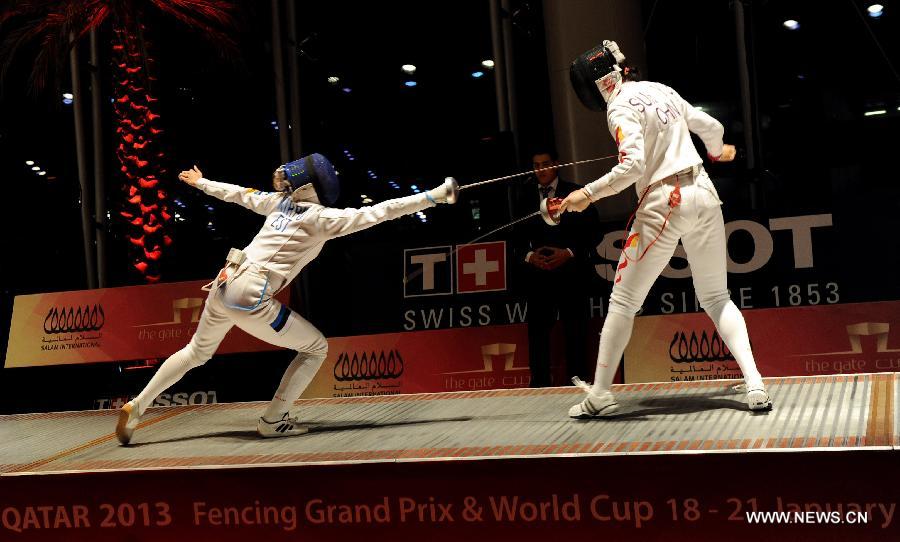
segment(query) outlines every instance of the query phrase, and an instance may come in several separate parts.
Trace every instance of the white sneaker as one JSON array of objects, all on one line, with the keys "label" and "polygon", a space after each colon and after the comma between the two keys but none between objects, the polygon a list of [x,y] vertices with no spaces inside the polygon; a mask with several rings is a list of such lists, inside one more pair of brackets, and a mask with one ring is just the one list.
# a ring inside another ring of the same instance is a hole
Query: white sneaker
[{"label": "white sneaker", "polygon": [[772,409],[773,405],[770,397],[763,385],[761,384],[747,390],[747,401],[749,409],[753,411],[767,411]]},{"label": "white sneaker", "polygon": [[135,399],[126,403],[120,410],[116,430],[116,434],[117,438],[121,444],[126,445],[130,442],[134,431],[140,420],[139,408]]},{"label": "white sneaker", "polygon": [[292,417],[286,411],[280,420],[271,422],[262,417],[258,419],[257,431],[260,436],[266,438],[292,436],[304,434],[309,432],[309,426],[301,424],[298,418]]},{"label": "white sneaker", "polygon": [[569,411],[569,417],[576,418],[607,417],[615,414],[618,410],[618,404],[615,398],[611,392],[607,390],[598,395],[592,394],[590,386],[582,381],[578,377],[574,377],[573,382],[576,386],[581,388],[588,393],[587,397],[580,403],[571,407]]},{"label": "white sneaker", "polygon": [[571,407],[569,411],[569,416],[573,418],[607,417],[616,413],[618,409],[618,404],[611,392],[606,391],[599,395],[589,394],[582,402]]}]

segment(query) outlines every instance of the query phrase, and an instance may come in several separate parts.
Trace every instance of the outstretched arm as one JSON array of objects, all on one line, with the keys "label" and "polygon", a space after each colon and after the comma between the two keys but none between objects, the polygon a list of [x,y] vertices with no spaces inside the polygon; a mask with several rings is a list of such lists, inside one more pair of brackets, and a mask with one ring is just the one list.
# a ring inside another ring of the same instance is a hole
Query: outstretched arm
[{"label": "outstretched arm", "polygon": [[385,221],[394,219],[421,211],[435,205],[427,199],[426,194],[422,193],[400,198],[388,200],[369,207],[337,209],[333,208],[326,208],[321,211],[318,224],[322,234],[329,238],[342,236],[363,230]]},{"label": "outstretched arm", "polygon": [[318,226],[322,235],[328,238],[342,236],[366,229],[382,222],[421,211],[440,203],[454,204],[458,194],[458,187],[455,180],[448,177],[442,185],[423,193],[385,201],[370,207],[341,209],[325,208],[319,214]]},{"label": "outstretched arm", "polygon": [[182,171],[177,177],[187,184],[201,190],[207,194],[227,202],[236,203],[261,215],[267,215],[276,210],[283,199],[286,195],[276,192],[261,192],[255,189],[242,187],[237,185],[212,181],[205,178],[196,165],[190,170]]}]

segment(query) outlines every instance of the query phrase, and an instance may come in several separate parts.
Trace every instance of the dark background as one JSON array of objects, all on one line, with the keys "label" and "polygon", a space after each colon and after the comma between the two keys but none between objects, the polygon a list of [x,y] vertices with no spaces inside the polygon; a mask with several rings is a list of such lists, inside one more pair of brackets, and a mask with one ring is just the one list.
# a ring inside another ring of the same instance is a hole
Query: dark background
[{"label": "dark background", "polygon": [[[763,290],[791,283],[839,281],[842,302],[891,300],[900,298],[897,278],[900,192],[895,163],[900,112],[900,79],[896,71],[900,6],[887,0],[881,18],[866,15],[867,1],[843,0],[826,3],[798,0],[744,2],[751,25],[752,114],[759,127],[759,152],[754,168],[747,168],[733,1],[642,0],[647,77],[673,86],[689,101],[706,109],[726,125],[726,139],[742,149],[735,164],[708,166],[724,202],[725,221],[832,213],[834,226],[814,233],[815,269],[792,270],[790,243],[776,244],[775,264],[750,276],[732,277],[732,287],[748,286]],[[360,206],[363,194],[376,201],[411,193],[413,184],[426,190],[453,174],[462,184],[530,168],[529,148],[554,141],[548,77],[568,77],[565,73],[548,75],[541,1],[512,1],[521,149],[517,157],[509,133],[498,133],[493,73],[480,64],[492,54],[487,1],[434,4],[406,1],[385,3],[303,2],[299,11],[302,138],[304,150],[330,156],[346,181],[341,205]],[[219,48],[167,18],[150,18],[148,35],[158,68],[157,88],[170,170],[177,171],[196,163],[212,179],[265,189],[279,158],[268,2],[241,2],[238,54],[224,56]],[[23,84],[30,66],[27,50],[10,69],[0,100],[0,178],[5,184],[1,201],[0,328],[7,329],[15,295],[85,288],[72,113],[57,90],[31,95]],[[305,273],[310,290],[295,286],[294,304],[328,336],[403,330],[403,309],[413,307],[402,300],[402,249],[462,243],[510,220],[507,192],[522,183],[515,181],[485,188],[455,205],[428,211],[426,221],[410,216],[331,243]],[[255,234],[261,219],[242,209],[203,196],[172,179],[166,180],[182,220],[173,222],[174,247],[166,254],[163,281],[205,279],[216,273],[229,246],[243,247]],[[0,370],[0,412],[92,407],[96,398],[135,393],[149,376],[124,364]],[[291,354],[224,356],[182,381],[184,390],[233,389],[218,396],[219,401],[267,399]],[[140,283],[127,261],[123,227],[115,220],[122,179],[110,174],[106,187],[112,220],[108,267],[110,287]],[[585,289],[596,298],[608,297],[609,283],[598,277]],[[737,255],[753,249],[748,239],[736,234],[730,247]],[[596,239],[625,225],[602,220]],[[35,176],[24,160],[36,160],[49,174]],[[412,78],[399,69],[408,62],[419,68]],[[653,292],[673,287],[674,281],[661,280]],[[786,18],[801,22],[798,30],[784,28]],[[115,171],[113,154],[107,151],[108,171]],[[515,228],[493,238],[513,239]],[[0,352],[5,352],[7,334],[0,334]],[[332,74],[342,80],[335,86],[326,80]],[[754,307],[774,305],[761,297]],[[515,287],[503,299],[518,299]],[[59,90],[71,87],[64,74]]]}]

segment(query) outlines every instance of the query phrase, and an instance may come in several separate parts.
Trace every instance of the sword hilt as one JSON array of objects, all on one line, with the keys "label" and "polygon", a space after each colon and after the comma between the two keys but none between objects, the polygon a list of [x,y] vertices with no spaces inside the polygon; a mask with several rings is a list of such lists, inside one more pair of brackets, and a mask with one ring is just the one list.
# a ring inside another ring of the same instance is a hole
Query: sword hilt
[{"label": "sword hilt", "polygon": [[540,212],[541,216],[546,223],[551,226],[557,226],[560,222],[560,214],[559,209],[563,199],[561,198],[542,198],[540,205]]}]

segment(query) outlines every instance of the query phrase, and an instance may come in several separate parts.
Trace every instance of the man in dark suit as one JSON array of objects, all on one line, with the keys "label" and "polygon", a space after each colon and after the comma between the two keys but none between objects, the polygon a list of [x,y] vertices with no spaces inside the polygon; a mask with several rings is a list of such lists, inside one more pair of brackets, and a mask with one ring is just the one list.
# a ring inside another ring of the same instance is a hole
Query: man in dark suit
[{"label": "man in dark suit", "polygon": [[[523,223],[517,230],[515,256],[521,281],[528,304],[528,326],[531,380],[531,388],[565,384],[569,381],[552,383],[550,367],[550,334],[559,314],[563,323],[566,348],[566,371],[569,378],[585,374],[585,347],[589,308],[584,286],[590,271],[590,255],[593,248],[592,240],[600,228],[596,213],[564,213],[558,226],[549,226],[541,220],[534,219]],[[558,159],[554,151],[542,148],[532,155],[532,163],[535,173],[527,182],[519,186],[516,198],[517,216],[523,216],[538,210],[542,197],[562,198],[581,187],[577,184],[560,179],[557,174]]]}]

